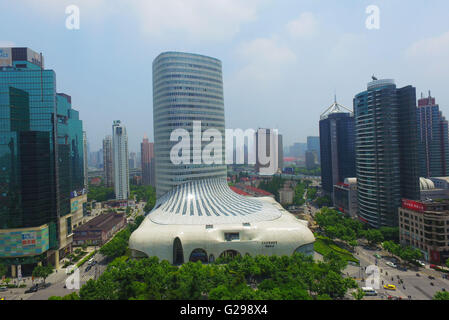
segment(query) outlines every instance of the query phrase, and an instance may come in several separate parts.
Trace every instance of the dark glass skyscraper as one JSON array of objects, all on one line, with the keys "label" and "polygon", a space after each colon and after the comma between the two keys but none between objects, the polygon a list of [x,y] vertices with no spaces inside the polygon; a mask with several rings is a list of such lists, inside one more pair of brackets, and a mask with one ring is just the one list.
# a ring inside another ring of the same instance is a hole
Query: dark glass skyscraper
[{"label": "dark glass skyscraper", "polygon": [[397,89],[393,80],[375,80],[368,84],[367,90],[356,95],[354,101],[354,107],[356,122],[356,162],[359,215],[360,219],[373,227],[396,226],[398,208],[401,204],[401,198],[414,199],[419,199],[420,195],[419,184],[418,145],[416,119],[416,95],[415,88],[411,86]]},{"label": "dark glass skyscraper", "polygon": [[7,264],[26,264],[48,259],[58,260],[59,245],[65,245],[58,241],[60,220],[71,212],[70,200],[72,191],[83,189],[84,171],[82,157],[83,152],[82,135],[82,123],[79,119],[77,111],[71,109],[71,99],[68,95],[56,93],[56,76],[54,71],[44,69],[42,55],[27,48],[0,48],[0,211],[0,256]]},{"label": "dark glass skyscraper", "polygon": [[425,177],[441,177],[449,175],[449,148],[448,123],[440,110],[438,105],[435,102],[435,98],[431,97],[429,92],[429,97],[426,98],[422,97],[418,102],[417,114],[419,146],[420,176]]},{"label": "dark glass skyscraper", "polygon": [[342,181],[346,178],[355,176],[355,143],[354,118],[352,114],[349,110],[335,102],[321,116],[320,125],[320,146],[322,187],[328,194],[332,194],[334,185]]}]

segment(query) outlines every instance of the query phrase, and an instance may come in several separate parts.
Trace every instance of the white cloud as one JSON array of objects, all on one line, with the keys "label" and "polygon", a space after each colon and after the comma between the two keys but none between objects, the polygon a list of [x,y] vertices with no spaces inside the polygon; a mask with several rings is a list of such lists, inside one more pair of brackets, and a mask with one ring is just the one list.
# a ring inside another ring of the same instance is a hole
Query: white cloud
[{"label": "white cloud", "polygon": [[415,72],[427,77],[435,78],[440,76],[445,80],[449,71],[449,31],[438,36],[420,40],[414,43],[405,50],[404,55],[405,59],[404,60]]},{"label": "white cloud", "polygon": [[0,41],[0,47],[15,47],[16,45],[15,43],[11,41],[1,40]]},{"label": "white cloud", "polygon": [[314,35],[317,31],[319,25],[318,21],[313,13],[309,12],[305,12],[300,15],[298,19],[289,22],[286,26],[289,34],[293,37],[308,37]]},{"label": "white cloud", "polygon": [[259,38],[242,44],[237,50],[237,54],[243,62],[247,65],[241,69],[239,73],[239,78],[243,78],[251,82],[258,81],[268,81],[270,82],[278,80],[287,69],[288,71],[288,66],[296,62],[296,54],[289,48],[280,44],[275,36],[272,38]]},{"label": "white cloud", "polygon": [[137,14],[144,31],[151,36],[167,37],[167,33],[175,32],[183,36],[200,41],[220,41],[229,39],[239,32],[241,25],[255,20],[258,6],[261,0],[250,0],[246,1],[236,0],[174,0],[150,1],[132,0],[131,2],[138,11]]}]

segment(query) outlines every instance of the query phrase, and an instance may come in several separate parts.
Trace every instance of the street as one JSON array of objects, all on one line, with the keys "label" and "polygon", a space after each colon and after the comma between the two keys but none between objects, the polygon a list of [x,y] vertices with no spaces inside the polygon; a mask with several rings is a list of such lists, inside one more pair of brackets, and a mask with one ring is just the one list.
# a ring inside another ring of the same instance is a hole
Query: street
[{"label": "street", "polygon": [[[376,265],[376,259],[380,272],[379,289],[375,289],[379,296],[366,297],[363,299],[370,300],[374,300],[385,299],[389,296],[396,297],[400,297],[407,300],[410,295],[412,300],[431,300],[437,291],[442,291],[443,288],[449,291],[449,280],[442,279],[442,273],[429,268],[427,264],[426,268],[418,267],[405,271],[401,271],[395,268],[386,265],[386,261],[390,261],[387,254],[378,250],[371,250],[359,246],[356,249],[355,257],[360,260],[360,267],[349,265],[343,272],[356,279],[360,287],[371,287],[374,285],[366,282],[366,278],[370,276],[365,273],[365,268],[370,265]],[[388,290],[383,287],[388,284],[392,284],[396,286],[396,290]],[[383,257],[379,260],[373,254],[378,254]],[[428,276],[433,276],[435,280],[430,280]],[[434,286],[429,283],[433,282]]]},{"label": "street", "polygon": [[[63,287],[66,285],[66,279],[70,276],[66,274],[66,269],[60,268],[46,279],[46,283],[49,284],[49,287],[41,289],[34,293],[25,294],[25,292],[31,285],[31,278],[24,282],[27,284],[27,288],[23,288],[9,289],[5,292],[0,292],[0,297],[4,297],[7,300],[46,300],[52,296],[64,296],[75,291],[79,292],[79,289],[75,289],[71,290]],[[105,270],[107,266],[106,257],[97,252],[93,257],[97,263],[87,272],[85,272],[87,266],[87,262],[79,268],[80,276],[80,288],[90,279],[98,278]]]}]

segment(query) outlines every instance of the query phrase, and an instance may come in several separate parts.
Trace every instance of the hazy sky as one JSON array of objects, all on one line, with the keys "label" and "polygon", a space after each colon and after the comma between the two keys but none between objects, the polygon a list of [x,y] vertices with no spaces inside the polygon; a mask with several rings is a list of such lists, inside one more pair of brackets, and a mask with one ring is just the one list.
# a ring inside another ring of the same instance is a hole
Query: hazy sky
[{"label": "hazy sky", "polygon": [[[398,86],[415,85],[418,94],[431,90],[445,115],[449,117],[449,0],[290,0],[31,0],[1,0],[0,5],[0,46],[23,46],[44,53],[46,68],[56,70],[58,91],[71,95],[74,108],[79,109],[92,151],[99,149],[104,136],[111,133],[112,120],[120,119],[127,126],[130,151],[138,151],[144,132],[153,140],[152,95],[152,61],[160,52],[172,50],[198,53],[216,57],[223,63],[226,128],[242,128],[277,127],[284,136],[284,146],[297,142],[305,142],[308,135],[318,135],[319,115],[332,103],[335,90],[340,103],[352,108],[352,97],[366,88],[372,74],[380,78],[394,78]],[[66,29],[66,6],[76,4],[80,10],[80,30]],[[368,15],[365,11],[368,5],[377,5],[380,10],[380,30],[368,30],[365,25]]]}]

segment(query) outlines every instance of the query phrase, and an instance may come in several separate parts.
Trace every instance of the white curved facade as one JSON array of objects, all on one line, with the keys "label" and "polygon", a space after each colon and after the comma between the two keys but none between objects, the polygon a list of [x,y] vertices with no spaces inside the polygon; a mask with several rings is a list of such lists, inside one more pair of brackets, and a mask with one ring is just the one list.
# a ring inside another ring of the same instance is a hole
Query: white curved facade
[{"label": "white curved facade", "polygon": [[[170,141],[170,135],[173,130],[180,128],[187,130],[193,138],[193,121],[201,121],[201,132],[213,128],[221,132],[223,137],[225,136],[225,127],[222,70],[222,65],[220,60],[202,55],[178,52],[165,52],[156,57],[153,63],[153,106],[156,190],[158,198],[175,187],[188,181],[209,178],[226,177],[226,165],[216,165],[193,164],[193,148],[190,156],[192,164],[174,165],[170,159],[170,151],[177,142]],[[223,138],[223,162],[225,153],[225,143]],[[203,141],[201,148],[208,143]]]},{"label": "white curved facade", "polygon": [[226,252],[237,253],[241,255],[291,255],[296,251],[308,254],[313,254],[314,235],[307,227],[307,222],[299,220],[280,206],[275,200],[269,197],[263,198],[246,197],[236,194],[229,188],[225,179],[209,179],[199,181],[193,181],[179,186],[159,199],[154,210],[149,213],[138,229],[130,237],[129,246],[135,257],[144,256],[156,256],[160,259],[176,264],[193,260],[212,261]]}]

